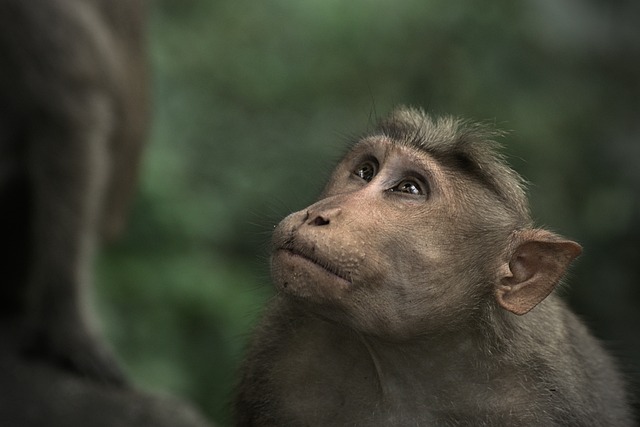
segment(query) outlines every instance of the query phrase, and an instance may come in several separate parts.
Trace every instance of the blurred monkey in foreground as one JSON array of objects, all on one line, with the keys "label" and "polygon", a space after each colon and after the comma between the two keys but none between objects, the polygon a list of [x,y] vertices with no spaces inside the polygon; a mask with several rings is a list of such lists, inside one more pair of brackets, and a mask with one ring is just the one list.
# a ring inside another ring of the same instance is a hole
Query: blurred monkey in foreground
[{"label": "blurred monkey in foreground", "polygon": [[145,46],[145,0],[8,0],[0,2],[0,233],[2,237],[3,296],[0,300],[3,321],[18,325],[25,350],[32,356],[41,357],[88,377],[111,383],[121,383],[125,379],[90,321],[85,304],[87,287],[90,283],[94,249],[101,237],[112,238],[120,232],[135,185],[140,155],[147,128],[147,72]]}]

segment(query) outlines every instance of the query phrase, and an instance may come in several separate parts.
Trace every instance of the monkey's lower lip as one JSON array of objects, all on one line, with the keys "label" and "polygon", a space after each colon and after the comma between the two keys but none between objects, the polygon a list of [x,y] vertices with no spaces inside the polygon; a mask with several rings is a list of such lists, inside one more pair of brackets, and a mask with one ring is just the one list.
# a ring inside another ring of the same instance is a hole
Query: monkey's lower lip
[{"label": "monkey's lower lip", "polygon": [[277,251],[283,252],[292,257],[298,258],[310,263],[323,270],[327,273],[333,276],[342,281],[347,282],[350,286],[352,282],[345,274],[341,272],[337,269],[329,264],[313,257],[309,256],[302,252],[295,249],[289,248],[281,248]]}]

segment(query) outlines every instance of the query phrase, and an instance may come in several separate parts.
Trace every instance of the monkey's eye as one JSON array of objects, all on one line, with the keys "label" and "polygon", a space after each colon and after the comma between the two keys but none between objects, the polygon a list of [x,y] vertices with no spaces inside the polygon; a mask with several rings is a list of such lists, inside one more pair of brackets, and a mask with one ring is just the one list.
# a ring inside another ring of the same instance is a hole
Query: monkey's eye
[{"label": "monkey's eye", "polygon": [[419,183],[412,179],[405,179],[398,184],[394,187],[389,190],[393,192],[397,192],[406,193],[412,195],[424,195],[425,193],[422,187]]},{"label": "monkey's eye", "polygon": [[367,182],[369,182],[373,179],[377,172],[377,168],[375,164],[370,161],[366,161],[358,166],[354,172],[355,175]]}]

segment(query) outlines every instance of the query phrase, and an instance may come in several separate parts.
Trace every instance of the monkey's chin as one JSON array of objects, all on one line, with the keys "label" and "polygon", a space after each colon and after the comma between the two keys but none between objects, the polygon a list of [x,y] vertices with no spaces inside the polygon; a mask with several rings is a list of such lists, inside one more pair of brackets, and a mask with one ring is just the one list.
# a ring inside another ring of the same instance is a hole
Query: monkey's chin
[{"label": "monkey's chin", "polygon": [[352,283],[344,278],[334,273],[312,260],[304,256],[286,249],[281,249],[273,252],[271,264],[273,280],[277,290],[294,297],[320,303],[340,299],[351,290]]}]

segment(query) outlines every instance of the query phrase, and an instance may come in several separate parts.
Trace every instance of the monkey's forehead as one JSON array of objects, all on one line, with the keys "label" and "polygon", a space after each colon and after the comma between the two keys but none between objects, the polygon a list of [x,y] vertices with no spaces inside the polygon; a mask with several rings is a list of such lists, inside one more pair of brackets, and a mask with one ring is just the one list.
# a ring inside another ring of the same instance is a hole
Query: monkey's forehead
[{"label": "monkey's forehead", "polygon": [[426,158],[436,161],[437,157],[436,153],[429,150],[427,146],[413,142],[407,139],[397,139],[383,133],[365,135],[350,146],[348,154],[354,154],[366,152],[382,157],[386,157],[392,153],[401,153],[414,159],[419,162]]},{"label": "monkey's forehead", "polygon": [[374,153],[378,156],[385,157],[392,152],[397,150],[404,145],[401,142],[383,134],[374,134],[370,135],[367,135],[359,139],[352,144],[349,150],[348,154],[357,154],[367,152]]},{"label": "monkey's forehead", "polygon": [[505,135],[503,131],[496,129],[494,124],[479,122],[451,115],[437,115],[425,113],[422,109],[400,106],[392,111],[389,115],[381,119],[367,136],[384,135],[399,144],[411,145],[435,153],[444,154],[471,146],[482,147],[482,151],[486,151],[493,155],[500,151],[501,146],[495,141]]}]

